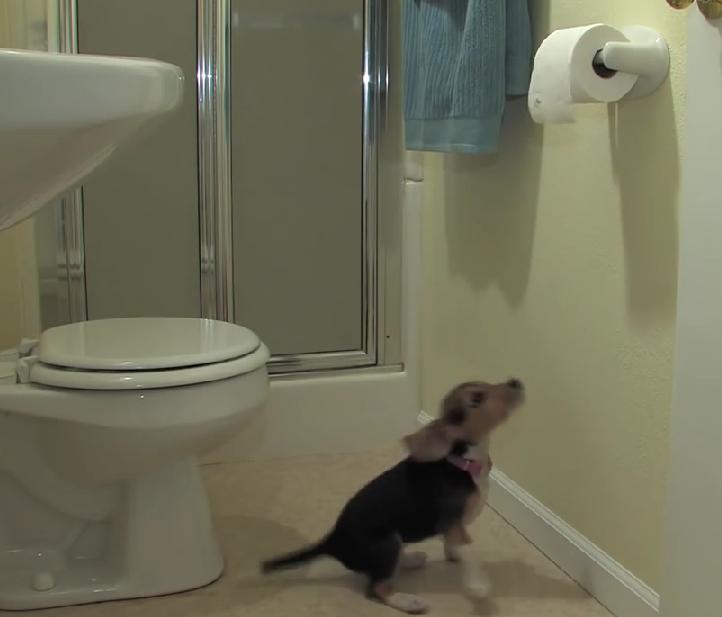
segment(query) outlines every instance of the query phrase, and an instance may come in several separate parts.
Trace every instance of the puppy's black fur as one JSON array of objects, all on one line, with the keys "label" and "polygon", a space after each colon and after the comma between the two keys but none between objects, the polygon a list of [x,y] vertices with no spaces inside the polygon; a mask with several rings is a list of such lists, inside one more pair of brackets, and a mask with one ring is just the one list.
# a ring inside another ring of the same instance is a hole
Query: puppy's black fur
[{"label": "puppy's black fur", "polygon": [[[370,585],[390,579],[395,571],[401,552],[402,544],[419,542],[445,532],[461,522],[465,505],[470,496],[478,490],[471,475],[444,459],[433,462],[418,462],[409,457],[383,473],[365,486],[349,501],[340,514],[332,531],[320,542],[305,549],[262,563],[263,573],[293,566],[323,556],[333,557],[349,569],[367,575]],[[454,452],[463,455],[468,447],[462,442],[455,442]]]}]

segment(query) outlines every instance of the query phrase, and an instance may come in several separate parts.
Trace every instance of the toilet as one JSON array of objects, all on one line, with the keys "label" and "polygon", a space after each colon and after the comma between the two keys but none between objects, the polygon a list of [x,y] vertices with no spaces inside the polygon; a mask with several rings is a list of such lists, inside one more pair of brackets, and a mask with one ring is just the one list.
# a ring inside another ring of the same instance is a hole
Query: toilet
[{"label": "toilet", "polygon": [[37,341],[24,341],[17,350],[0,354],[0,610],[23,610],[167,594],[208,585],[223,573],[223,560],[214,532],[208,504],[196,457],[233,436],[263,407],[270,386],[266,369],[269,351],[253,332],[239,325],[206,319],[166,318],[131,318],[88,321],[47,329]]}]

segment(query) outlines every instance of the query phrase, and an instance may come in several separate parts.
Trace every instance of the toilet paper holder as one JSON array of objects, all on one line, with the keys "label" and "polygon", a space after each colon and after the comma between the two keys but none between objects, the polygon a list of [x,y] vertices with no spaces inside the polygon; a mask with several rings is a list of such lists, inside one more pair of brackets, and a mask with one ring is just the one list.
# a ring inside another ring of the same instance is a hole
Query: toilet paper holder
[{"label": "toilet paper holder", "polygon": [[603,77],[610,77],[617,72],[631,73],[640,76],[632,89],[624,98],[638,98],[647,96],[657,90],[665,80],[669,72],[670,56],[668,44],[662,35],[653,29],[643,26],[629,26],[621,29],[629,42],[621,42],[611,41],[605,44],[603,48],[598,51],[593,60],[593,65],[597,74]]}]

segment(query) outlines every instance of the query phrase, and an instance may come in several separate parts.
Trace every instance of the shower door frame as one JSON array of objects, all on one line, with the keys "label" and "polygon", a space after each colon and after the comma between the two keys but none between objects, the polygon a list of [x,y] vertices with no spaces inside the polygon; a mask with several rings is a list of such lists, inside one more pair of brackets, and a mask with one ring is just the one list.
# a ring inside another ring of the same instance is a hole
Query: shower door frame
[{"label": "shower door frame", "polygon": [[[201,317],[234,322],[234,298],[231,169],[231,100],[230,73],[231,29],[231,0],[197,0],[197,73],[199,206]],[[388,46],[388,8],[385,0],[364,0],[362,104],[362,298],[361,349],[273,356],[268,369],[273,373],[289,373],[383,366],[399,367],[400,359],[392,348],[399,343],[400,332],[385,332],[384,317],[386,281],[382,280],[385,270],[378,267],[385,256],[379,233],[380,162],[388,156],[384,147],[389,69]],[[58,224],[58,260],[61,295],[67,294],[68,313],[70,322],[87,320],[82,188],[78,188],[63,199]],[[60,23],[60,51],[77,54],[77,0],[58,0]],[[384,343],[392,343],[386,353]]]},{"label": "shower door frame", "polygon": [[[82,186],[74,189],[62,197],[56,213],[57,262],[59,303],[60,312],[66,316],[69,322],[83,321],[87,319],[83,201],[83,191]],[[58,0],[58,52],[72,54],[78,53],[77,0]]]}]

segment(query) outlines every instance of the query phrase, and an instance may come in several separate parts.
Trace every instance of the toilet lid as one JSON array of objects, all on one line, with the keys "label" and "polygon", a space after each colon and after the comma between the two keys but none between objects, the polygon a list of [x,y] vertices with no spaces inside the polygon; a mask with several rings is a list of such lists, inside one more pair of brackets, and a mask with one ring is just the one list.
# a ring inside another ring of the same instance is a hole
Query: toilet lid
[{"label": "toilet lid", "polygon": [[207,319],[183,318],[120,318],[80,322],[48,329],[41,336],[36,352],[40,362],[65,368],[104,371],[143,371],[187,367],[223,362],[249,355],[259,348],[261,342],[253,332],[239,325]]}]

